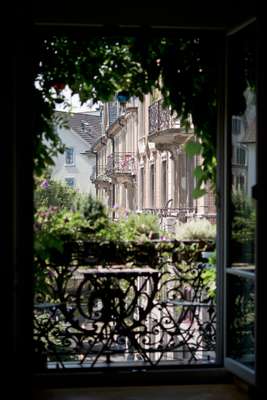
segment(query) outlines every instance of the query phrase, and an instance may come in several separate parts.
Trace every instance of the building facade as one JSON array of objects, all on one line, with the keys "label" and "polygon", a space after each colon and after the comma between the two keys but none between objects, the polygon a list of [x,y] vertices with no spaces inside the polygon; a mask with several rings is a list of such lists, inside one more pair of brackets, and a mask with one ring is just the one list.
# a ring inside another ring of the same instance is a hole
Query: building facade
[{"label": "building facade", "polygon": [[142,103],[138,98],[132,98],[122,107],[117,100],[103,104],[102,121],[102,136],[93,146],[97,162],[94,181],[96,188],[97,197],[109,207],[114,209],[115,216],[120,217],[117,209],[138,212],[150,212],[160,215],[162,224],[174,223],[178,219],[185,221],[189,217],[208,217],[214,223],[216,210],[213,195],[209,189],[207,195],[195,200],[192,195],[195,182],[193,173],[194,169],[201,161],[199,156],[189,157],[182,148],[187,141],[195,139],[192,123],[187,131],[181,126],[179,118],[168,109],[163,107],[163,101],[160,96],[145,95]]},{"label": "building facade", "polygon": [[57,126],[57,132],[62,142],[65,146],[65,153],[57,155],[54,160],[54,165],[52,170],[51,177],[53,180],[60,181],[76,189],[82,193],[89,193],[95,196],[95,187],[89,177],[94,173],[95,167],[95,155],[91,150],[92,143],[99,137],[101,132],[100,125],[100,117],[99,112],[89,113],[80,113],[70,114],[57,111],[56,115],[65,121],[61,127]]},{"label": "building facade", "polygon": [[240,191],[244,193],[249,198],[251,189],[256,183],[256,175],[255,171],[256,159],[256,101],[255,92],[252,90],[247,88],[244,94],[246,102],[246,109],[242,115],[236,116],[237,115],[232,116],[231,138],[232,144],[232,180],[233,190]]}]

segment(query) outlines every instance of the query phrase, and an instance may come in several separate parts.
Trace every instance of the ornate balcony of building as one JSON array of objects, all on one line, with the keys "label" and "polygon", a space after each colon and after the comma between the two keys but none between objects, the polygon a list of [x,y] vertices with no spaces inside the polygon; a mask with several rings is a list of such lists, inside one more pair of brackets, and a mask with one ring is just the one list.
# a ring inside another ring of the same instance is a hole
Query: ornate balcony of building
[{"label": "ornate balcony of building", "polygon": [[188,130],[187,130],[181,126],[180,120],[175,113],[172,114],[170,108],[163,108],[163,100],[161,99],[149,106],[149,134],[148,141],[155,143],[156,147],[159,151],[171,151],[176,148],[183,144],[193,137],[194,132],[192,124]]},{"label": "ornate balcony of building", "polygon": [[194,207],[184,207],[177,208],[167,207],[163,207],[161,208],[143,208],[142,211],[144,213],[150,213],[159,217],[160,223],[162,223],[163,219],[166,218],[171,218],[176,222],[186,222],[190,219],[195,217],[197,214],[197,209]]},{"label": "ornate balcony of building", "polygon": [[164,231],[175,233],[175,228],[177,223],[185,223],[193,220],[197,220],[206,219],[212,224],[216,224],[216,213],[209,212],[208,206],[183,207],[176,208],[168,207],[168,202],[165,207],[159,208],[143,208],[141,213],[147,213],[155,215],[158,217],[160,226]]},{"label": "ornate balcony of building", "polygon": [[91,177],[92,184],[93,182],[97,188],[109,189],[112,184],[112,180],[111,179],[106,173],[106,165],[97,165]]},{"label": "ornate balcony of building", "polygon": [[137,165],[136,157],[135,153],[127,152],[117,152],[110,154],[107,158],[106,171],[106,175],[111,178],[113,183],[130,184],[132,185],[135,181]]},{"label": "ornate balcony of building", "polygon": [[208,242],[147,241],[142,243],[108,242],[99,243],[93,242],[65,243],[64,253],[54,254],[53,260],[40,268],[40,275],[36,275],[34,319],[34,337],[36,356],[39,360],[38,366],[40,370],[57,370],[71,368],[95,369],[100,368],[142,368],[160,366],[189,366],[212,365],[216,360],[216,314],[215,297],[210,294],[209,283],[205,282],[203,273],[207,267],[202,258],[202,252],[214,249],[214,243]]}]

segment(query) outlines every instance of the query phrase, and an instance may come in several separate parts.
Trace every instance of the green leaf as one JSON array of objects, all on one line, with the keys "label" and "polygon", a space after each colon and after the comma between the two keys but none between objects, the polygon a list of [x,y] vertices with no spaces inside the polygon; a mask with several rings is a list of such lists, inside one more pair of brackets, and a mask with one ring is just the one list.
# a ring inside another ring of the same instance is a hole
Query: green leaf
[{"label": "green leaf", "polygon": [[196,166],[193,172],[193,174],[198,180],[202,180],[200,179],[203,177],[204,173],[201,166]]},{"label": "green leaf", "polygon": [[204,189],[196,188],[192,191],[192,195],[194,199],[195,199],[199,198],[203,196],[208,192]]},{"label": "green leaf", "polygon": [[198,155],[201,154],[202,149],[202,145],[198,142],[188,142],[184,145],[184,149],[188,156],[193,157],[194,155]]}]

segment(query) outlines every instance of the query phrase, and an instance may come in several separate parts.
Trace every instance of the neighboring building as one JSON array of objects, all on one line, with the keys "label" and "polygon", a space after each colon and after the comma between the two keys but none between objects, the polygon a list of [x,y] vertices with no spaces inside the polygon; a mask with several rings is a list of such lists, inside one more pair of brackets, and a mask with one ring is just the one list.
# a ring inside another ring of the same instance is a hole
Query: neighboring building
[{"label": "neighboring building", "polygon": [[256,175],[255,171],[256,159],[256,101],[255,94],[252,90],[246,89],[245,95],[246,101],[246,109],[243,115],[239,116],[233,116],[232,119],[232,177],[233,189],[243,191],[249,198],[251,195],[250,190],[256,183]]},{"label": "neighboring building", "polygon": [[99,112],[85,113],[78,113],[72,114],[56,111],[56,114],[67,120],[63,127],[57,127],[57,131],[60,138],[66,147],[64,154],[60,154],[54,159],[55,163],[51,176],[52,179],[66,183],[67,185],[76,189],[82,193],[90,193],[95,196],[95,187],[91,182],[90,177],[94,173],[95,165],[95,155],[91,150],[92,145],[101,134],[101,120]]},{"label": "neighboring building", "polygon": [[[161,98],[155,100],[155,96],[145,95],[143,102],[136,98],[131,98],[123,108],[115,101],[104,104],[102,116],[102,136],[93,146],[97,161],[95,182],[97,197],[110,207],[140,212],[152,212],[160,215],[162,224],[173,224],[177,219],[184,220],[193,216],[206,216],[215,222],[215,207],[213,195],[209,190],[208,194],[199,199],[193,199],[192,194],[194,183],[193,169],[201,161],[199,157],[189,158],[182,149],[182,144],[195,137],[192,123],[187,133],[180,125],[180,120],[167,109],[163,108]],[[119,213],[114,211],[117,218]]]}]

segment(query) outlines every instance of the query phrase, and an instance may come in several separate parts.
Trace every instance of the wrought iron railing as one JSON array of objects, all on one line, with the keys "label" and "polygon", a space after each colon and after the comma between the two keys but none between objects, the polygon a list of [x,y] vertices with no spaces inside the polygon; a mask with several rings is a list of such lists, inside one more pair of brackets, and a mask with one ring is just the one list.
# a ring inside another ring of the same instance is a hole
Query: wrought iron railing
[{"label": "wrought iron railing", "polygon": [[193,219],[197,220],[198,219],[205,219],[209,220],[212,224],[216,224],[216,213],[207,213],[208,206],[203,206],[199,207],[195,207],[175,208],[166,207],[158,208],[143,208],[141,213],[148,213],[159,216],[160,223],[165,218],[172,218],[180,222],[187,222]]},{"label": "wrought iron railing", "polygon": [[110,182],[110,177],[107,176],[106,171],[106,165],[101,165],[96,165],[94,173],[91,178],[92,182],[98,184],[96,183],[108,182],[106,183]]},{"label": "wrought iron railing", "polygon": [[143,208],[142,211],[144,213],[150,213],[156,215],[160,218],[160,220],[165,217],[173,217],[177,219],[177,221],[184,222],[186,222],[189,218],[194,216],[197,212],[195,208],[193,207],[177,208],[164,207],[160,208]]},{"label": "wrought iron railing", "polygon": [[210,294],[210,283],[206,282],[204,273],[208,266],[201,261],[201,252],[215,248],[212,242],[174,242],[110,243],[83,242],[66,244],[64,253],[56,253],[47,265],[41,265],[36,276],[34,319],[34,339],[39,368],[88,368],[114,366],[152,367],[160,364],[165,365],[207,364],[215,362],[215,343],[216,329],[214,296]]},{"label": "wrought iron railing", "polygon": [[136,157],[134,153],[128,152],[116,152],[112,154],[111,154],[107,157],[106,172],[107,176],[113,176],[117,174],[121,174],[134,175],[136,174]]},{"label": "wrought iron railing", "polygon": [[169,108],[164,108],[163,105],[163,100],[161,99],[149,106],[149,134],[152,134],[156,132],[162,131],[173,128],[180,128],[180,122],[178,118],[173,114],[171,114],[171,112]]}]

